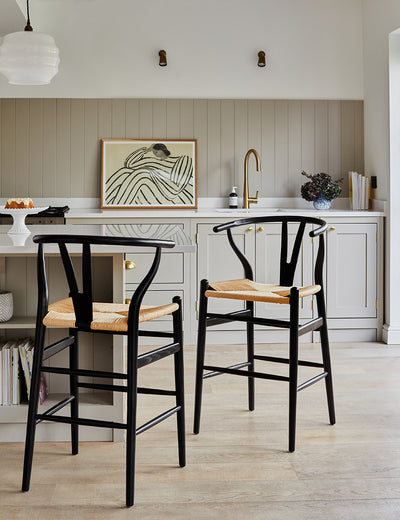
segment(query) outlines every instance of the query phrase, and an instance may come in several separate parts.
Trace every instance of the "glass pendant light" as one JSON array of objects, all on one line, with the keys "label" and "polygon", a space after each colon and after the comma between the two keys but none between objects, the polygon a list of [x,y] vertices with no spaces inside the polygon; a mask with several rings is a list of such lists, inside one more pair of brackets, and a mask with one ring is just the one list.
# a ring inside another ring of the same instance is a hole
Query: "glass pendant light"
[{"label": "glass pendant light", "polygon": [[27,24],[24,31],[15,32],[4,36],[2,44],[0,47],[0,72],[4,74],[7,78],[9,83],[13,85],[40,85],[49,84],[52,79],[58,72],[59,58],[59,51],[52,36],[41,33],[35,33],[30,25],[29,8],[29,0],[27,0]]}]

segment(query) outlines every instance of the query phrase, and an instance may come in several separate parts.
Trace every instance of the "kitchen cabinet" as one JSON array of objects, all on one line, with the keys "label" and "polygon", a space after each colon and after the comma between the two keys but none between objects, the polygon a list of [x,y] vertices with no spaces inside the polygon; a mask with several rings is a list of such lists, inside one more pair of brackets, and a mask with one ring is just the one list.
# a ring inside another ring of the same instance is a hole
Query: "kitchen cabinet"
[{"label": "kitchen cabinet", "polygon": [[[378,281],[383,279],[382,266],[383,262],[382,225],[378,219],[327,219],[329,226],[326,236],[325,275],[325,297],[331,341],[361,340],[370,341],[375,340],[379,337],[382,320],[383,284]],[[234,237],[238,245],[248,258],[254,269],[255,280],[262,283],[279,283],[280,224],[264,223],[234,230]],[[201,279],[206,278],[210,281],[225,280],[243,277],[243,269],[230,246],[225,232],[215,233],[211,230],[218,222],[202,223],[197,224],[198,243],[197,288]],[[300,255],[294,283],[300,286],[312,285],[317,243],[305,237]],[[264,303],[256,303],[256,314],[260,316],[267,315],[272,318],[287,319],[289,311],[288,306]],[[224,334],[220,331],[244,330],[244,325],[234,322],[211,328],[207,331],[215,342],[235,339],[233,335]],[[210,299],[209,306],[211,312],[228,312],[239,308],[238,302]],[[258,341],[287,341],[287,334],[283,331],[270,330],[260,335]],[[300,319],[308,319],[314,316],[314,303],[312,298],[306,298],[301,302]],[[289,227],[289,244],[293,245],[297,226]],[[319,341],[319,333],[314,333],[313,338],[310,334],[301,339],[308,341]]]},{"label": "kitchen cabinet", "polygon": [[377,314],[377,223],[344,223],[332,222],[327,232],[326,271],[326,282],[327,288],[326,292],[327,318],[375,318]]}]

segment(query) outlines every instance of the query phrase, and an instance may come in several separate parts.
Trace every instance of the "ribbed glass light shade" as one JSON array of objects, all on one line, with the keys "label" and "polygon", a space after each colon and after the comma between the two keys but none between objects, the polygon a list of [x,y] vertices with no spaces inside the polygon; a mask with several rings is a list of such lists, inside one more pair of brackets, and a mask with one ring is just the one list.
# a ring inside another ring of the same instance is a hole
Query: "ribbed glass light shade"
[{"label": "ribbed glass light shade", "polygon": [[31,31],[20,31],[6,35],[0,47],[0,72],[4,74],[7,78],[9,83],[15,85],[41,85],[48,84],[58,72],[59,58],[59,51],[55,44],[54,38],[48,35]]}]

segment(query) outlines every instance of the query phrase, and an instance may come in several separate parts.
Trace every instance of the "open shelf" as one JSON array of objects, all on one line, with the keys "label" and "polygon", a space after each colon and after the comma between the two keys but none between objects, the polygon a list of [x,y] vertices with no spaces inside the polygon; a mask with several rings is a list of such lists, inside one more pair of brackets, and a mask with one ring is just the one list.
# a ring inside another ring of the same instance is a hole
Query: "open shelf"
[{"label": "open shelf", "polygon": [[25,316],[21,317],[12,317],[9,321],[5,322],[0,322],[0,329],[35,329],[36,325],[36,318],[32,316]]}]

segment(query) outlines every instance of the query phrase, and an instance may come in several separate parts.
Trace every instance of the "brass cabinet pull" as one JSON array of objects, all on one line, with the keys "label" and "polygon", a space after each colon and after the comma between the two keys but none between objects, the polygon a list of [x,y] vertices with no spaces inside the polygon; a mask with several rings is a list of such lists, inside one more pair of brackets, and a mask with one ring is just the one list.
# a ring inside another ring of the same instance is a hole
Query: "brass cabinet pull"
[{"label": "brass cabinet pull", "polygon": [[136,267],[135,263],[131,261],[127,260],[129,261],[125,261],[125,269],[129,270],[131,269],[135,269]]},{"label": "brass cabinet pull", "polygon": [[334,231],[336,229],[335,226],[331,226],[330,229],[330,230]]},{"label": "brass cabinet pull", "polygon": [[251,231],[249,232],[253,231],[253,227],[250,227],[246,230],[249,231]]},{"label": "brass cabinet pull", "polygon": [[125,304],[130,304],[131,300],[130,298],[126,298],[125,300]]},{"label": "brass cabinet pull", "polygon": [[260,226],[257,231],[260,232],[264,231],[264,228],[261,226]]}]

